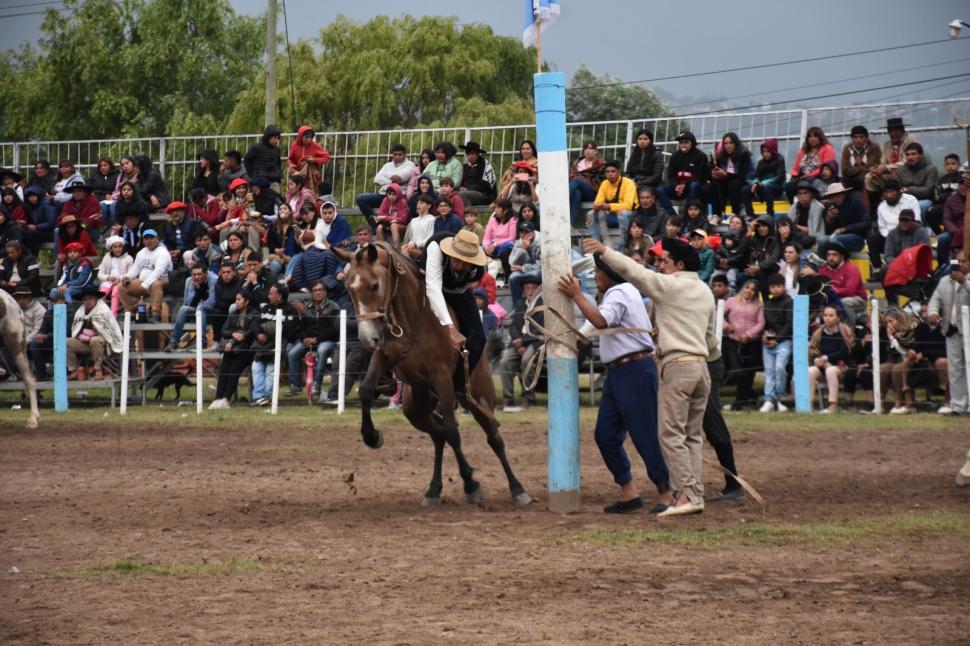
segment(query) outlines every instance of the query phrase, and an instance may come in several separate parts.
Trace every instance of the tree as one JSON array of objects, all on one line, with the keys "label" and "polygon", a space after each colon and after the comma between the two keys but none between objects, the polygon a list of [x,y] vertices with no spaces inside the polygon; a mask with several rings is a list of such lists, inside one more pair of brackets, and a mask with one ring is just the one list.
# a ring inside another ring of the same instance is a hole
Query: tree
[{"label": "tree", "polygon": [[263,20],[237,16],[227,0],[64,0],[66,12],[48,11],[41,26],[42,36],[36,47],[27,45],[9,56],[0,71],[0,136],[6,139],[48,138],[53,139],[167,135],[193,124],[223,124],[234,106],[233,97],[254,82],[262,55]]},{"label": "tree", "polygon": [[566,96],[567,120],[571,122],[619,120],[674,116],[673,112],[665,101],[641,84],[621,85],[622,80],[609,74],[598,76],[582,65],[575,73],[570,81]]}]

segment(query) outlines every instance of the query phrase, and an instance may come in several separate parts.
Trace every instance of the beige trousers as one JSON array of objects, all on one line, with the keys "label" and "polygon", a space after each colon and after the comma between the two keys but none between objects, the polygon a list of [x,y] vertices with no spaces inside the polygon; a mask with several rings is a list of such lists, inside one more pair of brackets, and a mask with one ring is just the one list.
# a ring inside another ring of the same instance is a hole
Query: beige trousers
[{"label": "beige trousers", "polygon": [[103,360],[107,343],[105,338],[98,336],[93,336],[88,344],[74,337],[67,338],[68,370],[74,372],[78,367],[78,355],[91,356],[95,370],[100,372],[103,368]]},{"label": "beige trousers", "polygon": [[702,459],[703,431],[703,419],[711,384],[706,361],[668,361],[662,365],[659,393],[660,423],[660,445],[669,471],[673,489],[684,492],[692,502],[703,502]]}]

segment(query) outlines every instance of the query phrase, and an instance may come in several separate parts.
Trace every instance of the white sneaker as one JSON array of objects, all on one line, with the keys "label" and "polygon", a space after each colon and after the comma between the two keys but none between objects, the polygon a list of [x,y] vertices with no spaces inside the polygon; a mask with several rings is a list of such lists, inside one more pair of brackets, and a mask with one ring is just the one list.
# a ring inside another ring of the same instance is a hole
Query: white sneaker
[{"label": "white sneaker", "polygon": [[780,402],[780,401],[776,403],[777,411],[781,413],[787,412],[789,411],[788,407],[784,405]]},{"label": "white sneaker", "polygon": [[953,410],[949,405],[945,405],[940,407],[937,411],[938,414],[943,415],[953,415]]},{"label": "white sneaker", "polygon": [[688,501],[679,505],[670,506],[665,510],[657,514],[657,518],[679,516],[700,513],[704,512],[704,505],[703,501],[697,502]]},{"label": "white sneaker", "polygon": [[517,413],[525,411],[522,406],[511,405],[507,405],[502,407],[502,413]]},{"label": "white sneaker", "polygon": [[228,399],[223,398],[217,399],[212,402],[211,403],[208,408],[210,410],[214,410],[229,409],[230,405]]},{"label": "white sneaker", "polygon": [[956,484],[959,486],[963,486],[970,483],[970,451],[968,451],[966,462],[956,475]]},{"label": "white sneaker", "polygon": [[769,413],[774,411],[775,405],[771,400],[766,400],[762,406],[759,410],[759,412],[764,413]]},{"label": "white sneaker", "polygon": [[890,410],[890,415],[902,415],[911,413],[911,409],[904,406],[895,407]]},{"label": "white sneaker", "polygon": [[833,411],[829,408],[824,408],[819,411],[819,414],[831,414]]}]

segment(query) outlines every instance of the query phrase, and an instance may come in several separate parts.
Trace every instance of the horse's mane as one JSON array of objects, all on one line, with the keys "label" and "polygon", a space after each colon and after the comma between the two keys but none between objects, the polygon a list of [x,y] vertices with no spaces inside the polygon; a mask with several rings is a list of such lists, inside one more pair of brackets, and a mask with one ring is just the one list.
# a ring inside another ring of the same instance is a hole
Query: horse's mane
[{"label": "horse's mane", "polygon": [[382,248],[388,255],[390,260],[398,269],[403,268],[420,283],[423,284],[423,276],[413,259],[406,255],[389,243],[382,241],[373,241],[363,248],[358,250],[355,254],[355,259],[359,262],[363,260],[366,254],[370,262],[376,262],[378,258],[377,250]]}]

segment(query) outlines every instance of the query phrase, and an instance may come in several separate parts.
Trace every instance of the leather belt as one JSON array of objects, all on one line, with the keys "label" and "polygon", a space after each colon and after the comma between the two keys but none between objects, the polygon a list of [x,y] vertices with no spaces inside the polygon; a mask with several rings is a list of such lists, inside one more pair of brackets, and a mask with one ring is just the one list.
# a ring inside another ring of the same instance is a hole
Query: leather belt
[{"label": "leather belt", "polygon": [[624,355],[606,364],[606,368],[609,369],[646,358],[652,357],[653,352],[650,350],[645,350]]},{"label": "leather belt", "polygon": [[669,360],[672,362],[699,362],[703,361],[706,362],[706,357],[702,357],[697,355],[682,355]]}]

